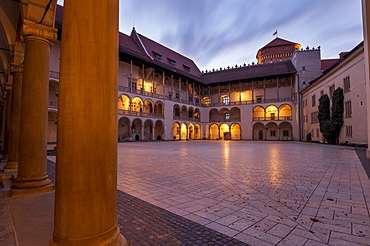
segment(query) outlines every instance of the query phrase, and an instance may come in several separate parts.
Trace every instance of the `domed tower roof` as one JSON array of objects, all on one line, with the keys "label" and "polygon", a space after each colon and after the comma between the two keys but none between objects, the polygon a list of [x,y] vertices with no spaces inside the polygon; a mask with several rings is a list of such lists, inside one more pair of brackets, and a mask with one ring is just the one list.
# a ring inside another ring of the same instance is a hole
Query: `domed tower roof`
[{"label": "domed tower roof", "polygon": [[294,52],[295,51],[300,49],[301,45],[284,39],[278,38],[276,38],[270,42],[260,49],[258,51],[256,57],[258,61],[258,64],[272,62],[286,60],[290,59]]}]

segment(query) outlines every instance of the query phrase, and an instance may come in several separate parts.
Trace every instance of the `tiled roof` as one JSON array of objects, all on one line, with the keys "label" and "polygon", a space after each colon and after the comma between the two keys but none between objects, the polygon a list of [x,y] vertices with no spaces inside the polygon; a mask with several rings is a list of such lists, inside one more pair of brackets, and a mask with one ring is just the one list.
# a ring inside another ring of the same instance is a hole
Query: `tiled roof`
[{"label": "tiled roof", "polygon": [[[163,64],[168,66],[174,70],[178,71],[179,70],[197,77],[201,77],[201,72],[194,62],[194,61],[168,48],[142,35],[137,33],[145,48],[149,55],[156,61]],[[131,36],[135,35],[135,29],[132,30]]]},{"label": "tiled roof", "polygon": [[336,64],[339,60],[340,59],[323,59],[325,60],[321,60],[321,70],[323,71],[330,68],[331,67]]},{"label": "tiled roof", "polygon": [[272,47],[279,46],[287,45],[291,45],[298,44],[287,40],[279,38],[276,38],[269,43],[262,48]]},{"label": "tiled roof", "polygon": [[272,76],[276,75],[296,73],[296,70],[290,60],[286,60],[277,62],[269,63],[254,65],[231,69],[214,72],[208,73],[202,75],[202,80],[205,84],[209,84],[225,82],[237,81],[268,76]]}]

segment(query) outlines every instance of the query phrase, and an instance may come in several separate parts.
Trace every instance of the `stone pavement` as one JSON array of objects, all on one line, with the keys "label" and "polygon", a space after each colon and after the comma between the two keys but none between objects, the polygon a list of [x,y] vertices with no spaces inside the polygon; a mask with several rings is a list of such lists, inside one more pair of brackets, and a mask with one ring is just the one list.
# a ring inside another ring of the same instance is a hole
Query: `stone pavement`
[{"label": "stone pavement", "polygon": [[[352,148],[308,143],[288,142],[206,141],[168,142],[147,142],[119,143],[118,190],[118,205],[117,212],[119,225],[130,245],[306,245],[370,245],[370,219],[369,214],[370,182],[356,153]],[[46,245],[51,236],[53,192],[37,195],[6,199],[2,188],[0,192],[0,246],[17,245]],[[48,156],[48,175],[53,181],[55,169],[55,156]],[[24,219],[28,220],[27,227],[18,222]],[[35,240],[35,235],[40,236],[39,241],[30,243]],[[35,223],[34,228],[28,222]]]},{"label": "stone pavement", "polygon": [[369,215],[370,195],[370,182],[354,149],[348,147],[295,142],[195,141],[178,142],[119,143],[118,189],[154,205],[246,243],[253,245],[370,245],[370,219]]}]

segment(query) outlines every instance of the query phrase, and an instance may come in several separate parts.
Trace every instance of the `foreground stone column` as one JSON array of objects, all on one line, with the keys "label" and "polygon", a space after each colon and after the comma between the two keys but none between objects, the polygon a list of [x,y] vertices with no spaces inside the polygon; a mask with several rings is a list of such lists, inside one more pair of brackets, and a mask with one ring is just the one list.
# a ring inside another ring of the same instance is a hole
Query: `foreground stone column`
[{"label": "foreground stone column", "polygon": [[31,194],[50,191],[54,189],[46,173],[47,137],[48,108],[49,62],[51,42],[56,40],[56,29],[39,24],[24,19],[23,33],[25,37],[25,47],[24,68],[22,90],[19,147],[18,174],[15,183],[12,185],[11,190],[13,196]]},{"label": "foreground stone column", "polygon": [[54,232],[50,245],[64,246],[99,245],[126,245],[126,241],[119,231],[116,214],[117,170],[117,105],[118,71],[118,0],[93,0],[89,1],[81,0],[64,0],[63,24],[59,94],[58,127],[58,139],[56,173],[55,211]]},{"label": "foreground stone column", "polygon": [[367,105],[367,126],[368,146],[369,146],[366,152],[366,155],[369,160],[370,158],[370,83],[370,30],[370,2],[366,0],[362,0],[362,6],[363,22],[364,44],[365,66],[366,83]]},{"label": "foreground stone column", "polygon": [[12,92],[11,109],[10,116],[9,139],[9,148],[8,163],[4,167],[4,172],[16,172],[18,169],[19,137],[20,117],[22,85],[23,66],[17,66],[13,65],[12,68],[13,83],[12,88]]}]

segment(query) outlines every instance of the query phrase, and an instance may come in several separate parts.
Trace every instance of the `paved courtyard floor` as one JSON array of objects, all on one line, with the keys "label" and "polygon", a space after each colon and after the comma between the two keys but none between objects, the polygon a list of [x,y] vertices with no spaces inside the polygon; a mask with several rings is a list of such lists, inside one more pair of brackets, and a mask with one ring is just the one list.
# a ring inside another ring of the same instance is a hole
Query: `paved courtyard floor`
[{"label": "paved courtyard floor", "polygon": [[181,218],[187,219],[228,237],[251,245],[370,245],[370,181],[354,149],[348,147],[296,142],[209,141],[163,141],[159,142],[134,142],[118,144],[118,191],[125,195],[125,201],[118,200],[118,206],[126,207],[123,203],[141,199],[150,204],[151,208],[146,209],[154,214],[170,212]]}]

